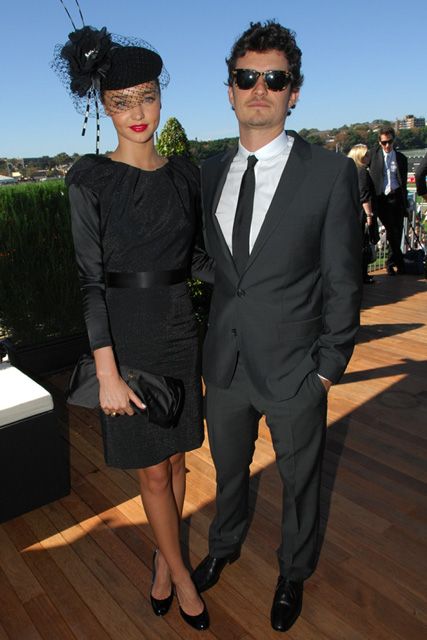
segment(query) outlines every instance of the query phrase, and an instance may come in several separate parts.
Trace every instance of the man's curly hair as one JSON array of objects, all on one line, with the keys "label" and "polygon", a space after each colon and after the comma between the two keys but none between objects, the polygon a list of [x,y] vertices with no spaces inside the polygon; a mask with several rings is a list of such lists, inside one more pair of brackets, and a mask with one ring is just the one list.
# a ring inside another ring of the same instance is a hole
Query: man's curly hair
[{"label": "man's curly hair", "polygon": [[289,64],[289,69],[293,77],[291,85],[292,90],[298,89],[302,86],[303,80],[303,76],[301,73],[301,59],[302,53],[296,43],[294,32],[284,27],[273,20],[269,20],[264,23],[258,22],[255,23],[251,22],[249,28],[237,39],[232,48],[230,53],[230,57],[225,59],[228,69],[228,85],[232,87],[233,81],[232,71],[235,69],[237,60],[249,51],[264,52],[271,50],[277,50],[283,52]]}]

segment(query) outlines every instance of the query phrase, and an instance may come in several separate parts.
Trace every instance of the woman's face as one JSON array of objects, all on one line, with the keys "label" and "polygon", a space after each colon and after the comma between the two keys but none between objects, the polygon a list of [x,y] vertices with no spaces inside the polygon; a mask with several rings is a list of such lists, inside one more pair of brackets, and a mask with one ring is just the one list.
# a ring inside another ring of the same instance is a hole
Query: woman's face
[{"label": "woman's face", "polygon": [[141,143],[146,142],[152,138],[159,124],[161,106],[159,89],[155,80],[132,87],[119,90],[106,90],[103,95],[103,102],[106,114],[111,117],[119,138],[123,138],[132,142]]}]

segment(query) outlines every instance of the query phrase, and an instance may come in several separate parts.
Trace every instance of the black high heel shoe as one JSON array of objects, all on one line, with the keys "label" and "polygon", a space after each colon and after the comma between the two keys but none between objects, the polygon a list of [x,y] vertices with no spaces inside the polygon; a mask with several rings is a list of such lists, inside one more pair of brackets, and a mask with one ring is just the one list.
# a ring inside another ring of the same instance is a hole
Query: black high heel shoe
[{"label": "black high heel shoe", "polygon": [[[150,591],[150,599],[153,611],[157,616],[163,616],[167,614],[169,610],[173,600],[173,589],[167,598],[163,599],[158,599],[154,598]],[[153,553],[152,574],[152,586],[155,580],[156,574],[156,570],[155,561],[157,553],[157,549]]]},{"label": "black high heel shoe", "polygon": [[195,615],[191,615],[185,612],[179,603],[179,611],[181,616],[186,623],[193,628],[197,630],[204,630],[208,629],[210,624],[209,615],[206,605],[202,597],[199,596],[203,604],[203,609],[201,613]]}]

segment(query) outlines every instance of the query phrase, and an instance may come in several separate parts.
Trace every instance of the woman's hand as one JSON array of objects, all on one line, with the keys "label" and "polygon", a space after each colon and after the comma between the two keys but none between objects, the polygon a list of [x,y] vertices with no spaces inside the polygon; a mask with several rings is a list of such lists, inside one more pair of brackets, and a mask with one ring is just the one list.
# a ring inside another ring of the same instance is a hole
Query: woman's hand
[{"label": "woman's hand", "polygon": [[130,388],[122,378],[118,375],[101,375],[99,380],[100,386],[100,393],[99,395],[101,408],[106,415],[133,415],[135,412],[130,403],[133,403],[142,410],[146,408],[139,398]]},{"label": "woman's hand", "polygon": [[96,374],[99,382],[100,390],[99,396],[101,408],[106,415],[133,415],[135,412],[130,403],[133,403],[143,411],[146,407],[120,376],[115,360],[113,351],[110,345],[96,349],[93,353],[96,367]]}]

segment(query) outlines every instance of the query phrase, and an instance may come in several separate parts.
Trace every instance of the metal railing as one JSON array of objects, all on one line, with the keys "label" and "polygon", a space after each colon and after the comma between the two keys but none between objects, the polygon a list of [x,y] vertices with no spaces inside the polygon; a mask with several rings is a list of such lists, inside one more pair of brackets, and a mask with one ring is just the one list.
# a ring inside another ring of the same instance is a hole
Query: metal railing
[{"label": "metal railing", "polygon": [[[408,217],[404,217],[404,223],[401,246],[402,252],[405,253],[410,249],[416,249],[423,248],[427,255],[427,240],[426,233],[423,228],[422,221],[426,219],[427,213],[427,205],[422,204],[420,207],[413,206],[410,211]],[[376,260],[368,265],[368,273],[380,270],[385,268],[388,255],[387,235],[385,229],[378,219],[380,239],[376,245]]]}]

